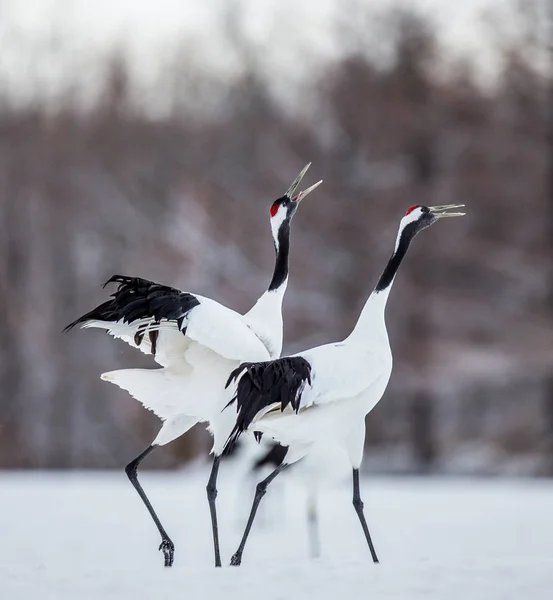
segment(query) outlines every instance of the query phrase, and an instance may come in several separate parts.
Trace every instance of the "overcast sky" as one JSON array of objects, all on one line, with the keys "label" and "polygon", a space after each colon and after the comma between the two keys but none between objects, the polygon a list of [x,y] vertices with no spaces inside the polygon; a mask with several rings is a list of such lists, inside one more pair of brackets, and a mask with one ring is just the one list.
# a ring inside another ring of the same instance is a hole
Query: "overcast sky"
[{"label": "overcast sky", "polygon": [[[230,0],[0,0],[0,75],[14,93],[23,93],[31,87],[46,87],[54,89],[69,70],[84,67],[94,77],[94,66],[115,47],[124,49],[130,57],[135,74],[147,83],[179,44],[200,59],[207,67],[223,71],[236,68],[232,55],[218,37],[220,18],[228,8]],[[269,68],[301,69],[298,53],[307,52],[324,60],[337,55],[343,46],[335,28],[336,19],[347,20],[343,0],[238,0],[243,7],[241,23]],[[376,13],[385,7],[395,4],[409,5],[436,21],[439,40],[452,54],[473,56],[485,77],[497,66],[497,47],[493,29],[517,27],[512,15],[513,0],[363,0]],[[493,9],[494,19],[488,18]]]}]

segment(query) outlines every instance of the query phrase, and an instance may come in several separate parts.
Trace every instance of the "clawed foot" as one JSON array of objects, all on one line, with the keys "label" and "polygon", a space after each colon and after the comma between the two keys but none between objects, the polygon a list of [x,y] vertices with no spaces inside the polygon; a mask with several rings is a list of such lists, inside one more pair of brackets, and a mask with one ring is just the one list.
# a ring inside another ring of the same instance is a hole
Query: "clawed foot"
[{"label": "clawed foot", "polygon": [[230,566],[240,566],[241,564],[241,553],[240,555],[237,551],[232,557],[230,562]]},{"label": "clawed foot", "polygon": [[164,567],[170,567],[173,565],[174,557],[174,545],[172,541],[169,538],[163,539],[158,549],[163,552],[164,556]]}]

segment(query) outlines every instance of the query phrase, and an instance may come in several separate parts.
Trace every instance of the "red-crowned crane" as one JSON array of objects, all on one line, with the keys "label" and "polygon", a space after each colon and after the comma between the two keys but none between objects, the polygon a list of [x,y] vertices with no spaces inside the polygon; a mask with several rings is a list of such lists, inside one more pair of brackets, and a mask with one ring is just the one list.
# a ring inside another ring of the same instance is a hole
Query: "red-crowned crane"
[{"label": "red-crowned crane", "polygon": [[173,566],[174,546],[138,480],[137,471],[139,464],[157,447],[167,444],[185,433],[198,422],[207,422],[214,437],[212,470],[207,488],[212,524],[216,567],[221,565],[215,500],[217,493],[216,484],[221,452],[237,416],[230,411],[222,411],[227,399],[224,388],[230,372],[244,361],[269,360],[280,356],[283,336],[282,303],[288,280],[289,241],[291,221],[301,200],[319,185],[321,181],[295,195],[297,187],[311,164],[307,164],[283,196],[273,202],[270,208],[270,223],[276,254],[274,272],[268,288],[248,313],[242,315],[211,299],[138,278],[115,275],[107,283],[118,283],[118,288],[110,299],[70,324],[67,329],[79,325],[85,328],[99,328],[154,357],[162,369],[125,369],[103,373],[102,378],[124,389],[163,420],[163,426],[154,441],[125,467],[126,473],[146,506],[160,533],[165,566]]},{"label": "red-crowned crane", "polygon": [[232,565],[240,565],[244,548],[259,504],[270,482],[286,467],[312,452],[321,444],[335,443],[346,449],[353,471],[353,502],[374,562],[378,561],[364,515],[359,486],[359,471],[363,454],[365,435],[365,417],[384,395],[392,370],[392,357],[385,321],[385,306],[398,269],[415,235],[441,218],[461,216],[465,213],[446,212],[464,205],[449,205],[430,207],[416,205],[409,208],[400,223],[394,251],[373,291],[368,299],[352,332],[345,340],[317,347],[292,356],[270,361],[243,364],[232,373],[228,383],[233,394],[229,405],[236,405],[238,410],[236,423],[227,443],[229,448],[244,430],[249,429],[271,437],[289,449],[284,461],[266,478],[258,484],[251,511],[242,540],[231,561]]}]

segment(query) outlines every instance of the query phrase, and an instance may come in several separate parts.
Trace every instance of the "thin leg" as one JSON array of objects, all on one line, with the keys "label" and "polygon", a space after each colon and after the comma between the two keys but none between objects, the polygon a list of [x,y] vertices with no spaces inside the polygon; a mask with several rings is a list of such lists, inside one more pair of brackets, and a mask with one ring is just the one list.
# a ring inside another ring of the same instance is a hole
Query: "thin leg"
[{"label": "thin leg", "polygon": [[319,558],[320,554],[320,544],[319,533],[318,514],[317,497],[316,492],[310,491],[308,496],[307,509],[308,530],[311,559]]},{"label": "thin leg", "polygon": [[256,485],[256,491],[249,518],[241,541],[238,549],[232,557],[231,562],[231,566],[239,566],[241,562],[243,551],[249,535],[258,507],[261,500],[265,494],[268,486],[276,477],[281,471],[285,469],[288,465],[284,463],[279,466],[266,478]]},{"label": "thin leg", "polygon": [[364,504],[360,497],[359,476],[359,469],[353,468],[353,504],[359,519],[369,547],[372,558],[374,563],[379,563],[375,550],[363,512]]},{"label": "thin leg", "polygon": [[157,527],[162,539],[159,549],[164,553],[164,567],[171,567],[174,559],[174,544],[168,536],[151,504],[138,480],[137,473],[137,469],[142,460],[151,453],[154,449],[159,446],[152,444],[125,467],[125,471],[129,479],[141,498],[149,512]]},{"label": "thin leg", "polygon": [[216,506],[217,490],[216,485],[220,460],[220,456],[216,455],[214,458],[210,477],[206,488],[210,511],[212,525],[213,539],[215,558],[215,567],[221,567],[221,563],[218,528]]}]

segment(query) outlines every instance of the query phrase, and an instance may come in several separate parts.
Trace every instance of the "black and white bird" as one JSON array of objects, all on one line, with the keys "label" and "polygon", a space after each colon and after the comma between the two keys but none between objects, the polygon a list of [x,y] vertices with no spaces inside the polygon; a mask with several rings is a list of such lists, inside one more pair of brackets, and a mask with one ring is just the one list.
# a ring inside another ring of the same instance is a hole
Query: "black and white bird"
[{"label": "black and white bird", "polygon": [[249,429],[271,437],[289,449],[284,461],[265,479],[258,484],[248,522],[241,542],[231,561],[231,565],[239,565],[258,506],[270,482],[286,467],[316,450],[318,446],[331,442],[345,448],[353,471],[353,502],[374,562],[378,560],[364,515],[359,486],[359,471],[363,454],[365,435],[365,417],[384,395],[392,370],[392,356],[385,321],[385,306],[398,269],[415,235],[441,218],[461,216],[465,213],[446,212],[464,205],[449,205],[430,207],[416,205],[409,208],[400,223],[394,251],[373,291],[367,301],[351,334],[344,341],[323,345],[288,357],[266,362],[245,363],[232,372],[228,384],[233,395],[229,405],[237,405],[238,413],[236,424],[226,444],[229,448],[242,432]]},{"label": "black and white bird", "polygon": [[270,360],[281,355],[283,334],[282,304],[288,280],[289,241],[291,221],[302,199],[319,185],[320,181],[296,195],[296,189],[311,164],[307,164],[283,196],[270,206],[270,223],[276,254],[274,272],[268,288],[248,313],[242,315],[211,299],[138,278],[116,275],[107,282],[119,284],[110,299],[70,324],[67,329],[79,325],[85,328],[100,328],[147,354],[151,354],[162,367],[155,369],[122,369],[101,374],[102,379],[118,385],[164,421],[155,441],[126,466],[126,473],[146,506],[161,535],[160,549],[164,555],[165,566],[171,566],[174,559],[174,545],[161,523],[137,478],[137,469],[142,460],[158,447],[167,444],[185,433],[198,422],[207,422],[214,437],[213,451],[214,459],[207,490],[212,522],[216,567],[221,565],[215,499],[217,494],[216,485],[220,456],[227,438],[236,420],[236,412],[222,411],[228,399],[224,389],[230,372],[244,361]]}]

